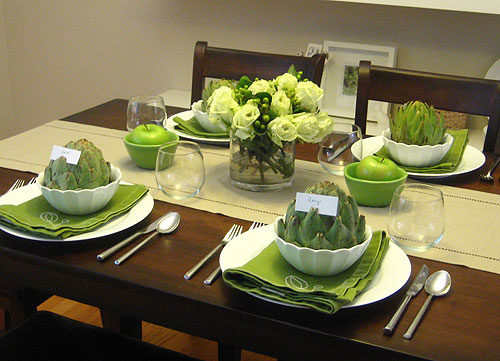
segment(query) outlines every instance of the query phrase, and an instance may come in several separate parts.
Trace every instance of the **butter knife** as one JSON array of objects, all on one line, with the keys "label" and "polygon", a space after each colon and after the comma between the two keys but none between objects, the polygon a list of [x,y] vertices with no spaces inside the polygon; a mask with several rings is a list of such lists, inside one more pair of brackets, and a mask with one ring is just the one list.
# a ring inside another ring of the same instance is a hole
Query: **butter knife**
[{"label": "butter knife", "polygon": [[424,264],[418,274],[413,283],[407,292],[405,297],[396,312],[386,326],[384,327],[383,332],[386,335],[392,335],[393,331],[400,319],[406,308],[409,303],[410,299],[418,294],[423,287],[428,276],[429,272],[428,266]]},{"label": "butter knife", "polygon": [[129,244],[137,238],[138,236],[149,233],[155,230],[158,222],[165,216],[163,215],[157,219],[147,226],[138,231],[119,243],[105,251],[97,255],[97,261],[101,262],[105,260],[115,253]]}]

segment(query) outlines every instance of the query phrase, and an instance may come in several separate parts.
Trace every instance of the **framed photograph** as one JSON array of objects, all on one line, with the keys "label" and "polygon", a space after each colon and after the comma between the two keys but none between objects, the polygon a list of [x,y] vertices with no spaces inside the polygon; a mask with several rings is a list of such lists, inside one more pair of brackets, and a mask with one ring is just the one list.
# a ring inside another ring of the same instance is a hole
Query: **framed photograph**
[{"label": "framed photograph", "polygon": [[[321,109],[328,112],[332,116],[354,119],[357,86],[358,68],[360,60],[369,60],[372,64],[377,65],[392,67],[396,66],[396,48],[390,47],[361,44],[330,41],[324,41],[323,48],[323,52],[328,53],[328,58],[326,62],[322,79],[321,86],[324,91],[324,96]],[[389,103],[382,102],[370,101],[368,109],[368,120],[373,121],[380,122],[388,124]]]}]

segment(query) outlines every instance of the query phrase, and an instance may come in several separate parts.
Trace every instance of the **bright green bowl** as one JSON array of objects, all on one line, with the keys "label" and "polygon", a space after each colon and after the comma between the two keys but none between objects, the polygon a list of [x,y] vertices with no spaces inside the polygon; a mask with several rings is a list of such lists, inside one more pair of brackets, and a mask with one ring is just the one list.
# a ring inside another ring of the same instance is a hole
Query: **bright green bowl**
[{"label": "bright green bowl", "polygon": [[356,172],[359,162],[349,164],[345,167],[344,172],[345,179],[351,195],[359,205],[375,207],[384,207],[389,205],[396,189],[401,185],[405,183],[408,175],[404,169],[398,167],[398,179],[387,181],[373,181],[356,178]]},{"label": "bright green bowl", "polygon": [[[154,145],[144,145],[132,143],[129,140],[131,133],[128,133],[124,139],[124,143],[128,153],[132,159],[139,167],[147,169],[155,169],[156,163],[156,159],[158,151],[162,144]],[[175,133],[168,131],[169,139],[164,142],[179,140],[179,136]]]}]

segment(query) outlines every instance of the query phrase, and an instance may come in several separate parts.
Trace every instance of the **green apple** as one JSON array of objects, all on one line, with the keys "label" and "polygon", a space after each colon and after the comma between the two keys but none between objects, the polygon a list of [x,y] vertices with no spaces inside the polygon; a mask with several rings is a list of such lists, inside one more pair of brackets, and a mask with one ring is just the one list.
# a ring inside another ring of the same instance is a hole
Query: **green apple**
[{"label": "green apple", "polygon": [[387,181],[394,180],[399,178],[398,173],[398,167],[392,160],[375,155],[371,155],[361,160],[357,167],[356,173],[356,177],[362,179],[366,180],[379,181]]},{"label": "green apple", "polygon": [[172,140],[167,130],[165,130],[162,126],[154,124],[144,124],[136,127],[132,132],[129,137],[128,141],[131,143],[143,145],[159,145]]}]

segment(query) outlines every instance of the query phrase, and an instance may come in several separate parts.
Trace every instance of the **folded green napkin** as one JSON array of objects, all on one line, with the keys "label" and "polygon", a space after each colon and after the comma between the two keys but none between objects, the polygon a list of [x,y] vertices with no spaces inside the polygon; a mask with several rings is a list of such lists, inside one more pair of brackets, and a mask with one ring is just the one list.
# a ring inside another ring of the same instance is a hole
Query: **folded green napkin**
[{"label": "folded green napkin", "polygon": [[228,133],[226,132],[214,133],[208,132],[202,128],[200,124],[196,121],[195,116],[188,120],[184,120],[179,117],[174,117],[173,119],[177,124],[175,128],[180,130],[185,133],[195,136],[205,138],[228,138]]},{"label": "folded green napkin", "polygon": [[229,285],[237,289],[259,295],[288,304],[310,308],[327,313],[335,313],[344,305],[353,301],[357,294],[363,290],[371,280],[378,269],[385,254],[389,243],[389,238],[381,231],[373,232],[373,237],[367,249],[360,259],[345,271],[335,276],[321,277],[307,275],[293,268],[281,255],[275,241],[266,247],[259,255],[241,267],[226,270],[223,274],[224,281]]},{"label": "folded green napkin", "polygon": [[0,223],[9,227],[13,227],[25,231],[37,233],[46,236],[65,239],[71,236],[88,232],[105,223],[117,216],[126,212],[136,205],[148,191],[147,187],[140,185],[120,185],[116,193],[107,205],[99,211],[89,215],[75,216],[65,214],[53,208],[41,195],[19,205],[0,205]]},{"label": "folded green napkin", "polygon": [[[440,163],[433,166],[425,167],[421,167],[403,166],[398,164],[399,166],[409,172],[418,173],[427,173],[431,174],[440,173],[448,173],[454,171],[459,165],[469,140],[468,135],[468,129],[461,129],[459,130],[448,130],[447,132],[453,136],[454,140],[452,146],[443,158]],[[374,154],[386,158],[390,158],[390,154],[384,146]]]}]

